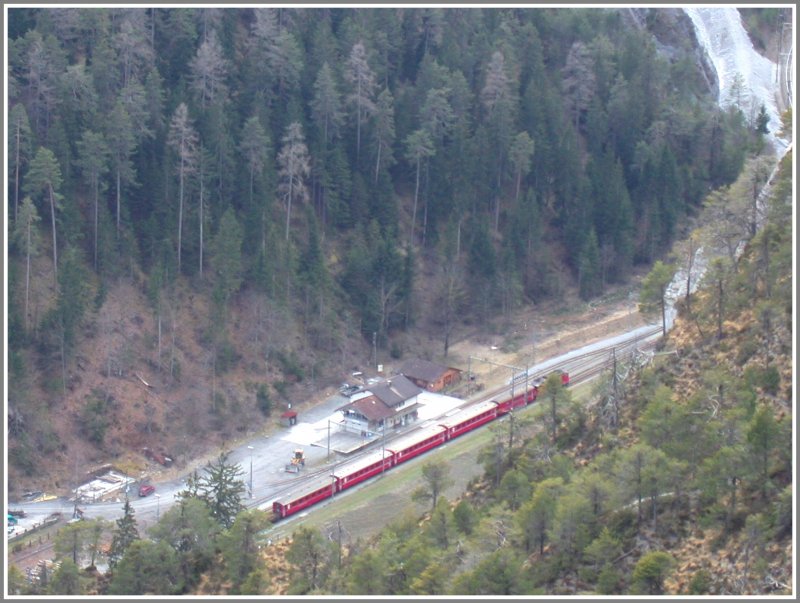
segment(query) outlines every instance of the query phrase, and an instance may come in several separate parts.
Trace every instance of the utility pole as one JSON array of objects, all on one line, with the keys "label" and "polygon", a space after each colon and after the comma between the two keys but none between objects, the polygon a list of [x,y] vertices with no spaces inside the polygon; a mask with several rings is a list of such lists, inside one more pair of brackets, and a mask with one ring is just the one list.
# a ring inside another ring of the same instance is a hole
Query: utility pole
[{"label": "utility pole", "polygon": [[385,418],[382,423],[382,445],[381,450],[382,454],[381,457],[381,474],[383,475],[385,468],[384,460],[385,454]]},{"label": "utility pole", "polygon": [[329,461],[330,457],[330,419],[328,419],[327,422],[327,458]]},{"label": "utility pole", "polygon": [[338,567],[341,568],[341,563],[342,543],[342,529],[340,520],[337,520],[338,534]]},{"label": "utility pole", "polygon": [[529,375],[528,374],[529,368],[526,364],[525,375],[525,384],[524,389],[525,403],[527,406],[528,402],[528,397],[529,393],[528,388],[528,379]]},{"label": "utility pole", "polygon": [[377,347],[376,343],[377,339],[377,332],[373,331],[373,365],[376,369],[377,367]]},{"label": "utility pole", "polygon": [[247,447],[250,452],[250,468],[249,487],[250,499],[254,498],[253,485],[253,453],[254,447],[249,445]]},{"label": "utility pole", "polygon": [[468,369],[467,374],[468,372],[467,380],[468,378],[467,387],[467,394],[468,396],[471,392],[472,379],[471,366],[471,356],[468,356]]},{"label": "utility pole", "polygon": [[513,408],[509,413],[510,430],[509,437],[509,462],[511,459],[513,442],[514,432],[514,419]]},{"label": "utility pole", "polygon": [[613,406],[614,411],[613,420],[613,425],[616,429],[619,419],[619,409],[618,386],[617,365],[616,348],[612,348],[612,372]]}]

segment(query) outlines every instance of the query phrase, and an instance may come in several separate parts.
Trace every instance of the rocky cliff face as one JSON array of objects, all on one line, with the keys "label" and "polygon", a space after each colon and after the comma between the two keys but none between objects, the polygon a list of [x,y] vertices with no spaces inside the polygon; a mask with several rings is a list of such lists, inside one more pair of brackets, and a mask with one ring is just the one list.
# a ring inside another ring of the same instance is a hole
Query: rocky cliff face
[{"label": "rocky cliff face", "polygon": [[658,52],[672,63],[679,60],[688,54],[693,57],[698,68],[695,89],[702,94],[710,94],[712,98],[717,98],[719,90],[719,83],[714,66],[704,48],[699,44],[692,21],[683,9],[676,8],[629,8],[623,10],[623,17],[630,26],[647,31],[653,36]]}]

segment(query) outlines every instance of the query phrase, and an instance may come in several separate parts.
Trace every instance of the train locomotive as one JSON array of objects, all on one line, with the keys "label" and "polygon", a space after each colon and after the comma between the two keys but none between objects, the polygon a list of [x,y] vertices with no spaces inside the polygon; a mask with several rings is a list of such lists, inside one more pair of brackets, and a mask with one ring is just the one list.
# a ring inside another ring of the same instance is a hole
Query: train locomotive
[{"label": "train locomotive", "polygon": [[[383,472],[509,413],[516,409],[529,405],[536,401],[542,381],[538,381],[524,391],[502,401],[492,400],[478,403],[456,412],[450,416],[439,419],[438,424],[416,430],[395,440],[381,450],[371,452],[364,456],[336,466],[330,474],[318,477],[280,495],[273,503],[273,523],[283,519]],[[562,385],[569,386],[569,374],[560,370]]]}]

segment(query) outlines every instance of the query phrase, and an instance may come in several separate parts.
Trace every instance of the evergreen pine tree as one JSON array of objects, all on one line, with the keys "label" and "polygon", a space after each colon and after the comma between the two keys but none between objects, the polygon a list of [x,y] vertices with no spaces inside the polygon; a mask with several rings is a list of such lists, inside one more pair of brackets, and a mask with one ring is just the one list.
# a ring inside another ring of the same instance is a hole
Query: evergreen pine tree
[{"label": "evergreen pine tree", "polygon": [[135,541],[140,538],[135,517],[135,513],[127,496],[123,508],[123,516],[115,521],[117,526],[113,536],[109,557],[109,566],[112,568],[120,561],[128,547]]}]

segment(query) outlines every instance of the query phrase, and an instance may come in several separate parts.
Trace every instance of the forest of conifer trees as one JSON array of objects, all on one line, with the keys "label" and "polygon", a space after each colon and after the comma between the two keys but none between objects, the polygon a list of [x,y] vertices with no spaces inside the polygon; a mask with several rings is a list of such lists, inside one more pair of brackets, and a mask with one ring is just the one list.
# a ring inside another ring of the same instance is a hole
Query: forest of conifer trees
[{"label": "forest of conifer trees", "polygon": [[[561,293],[565,271],[585,300],[626,279],[631,266],[654,261],[709,189],[733,180],[756,133],[740,111],[719,112],[701,82],[689,48],[661,54],[650,33],[632,28],[622,10],[251,8],[147,8],[55,9],[21,8],[9,10],[9,220],[13,231],[26,229],[18,221],[21,207],[36,243],[14,237],[13,258],[46,253],[52,258],[52,277],[59,303],[35,325],[25,318],[23,278],[12,283],[12,338],[23,341],[49,319],[59,323],[67,334],[89,304],[59,285],[59,273],[72,268],[88,271],[101,289],[137,266],[157,292],[182,276],[214,291],[220,308],[242,288],[259,291],[277,304],[298,305],[306,321],[344,306],[360,318],[361,332],[387,347],[392,331],[407,328],[430,311],[412,304],[420,262],[449,265],[442,282],[455,279],[462,294],[444,311],[481,317]],[[221,231],[233,228],[242,245],[214,245]],[[324,346],[331,333],[311,332],[316,344]]]},{"label": "forest of conifer trees", "polygon": [[[758,107],[719,108],[691,38],[659,34],[690,25],[680,9],[646,9],[643,21],[624,8],[238,8],[236,7],[8,8],[7,72],[8,376],[9,467],[16,477],[37,476],[47,456],[67,458],[72,449],[52,417],[61,415],[100,456],[120,455],[126,446],[121,402],[99,387],[79,401],[70,400],[80,349],[117,327],[95,323],[112,290],[124,282],[150,304],[139,348],[121,346],[100,370],[108,381],[126,367],[147,365],[162,381],[165,400],[177,390],[195,342],[202,350],[203,381],[169,408],[127,428],[139,439],[172,429],[199,439],[268,417],[276,396],[316,367],[298,348],[338,360],[348,337],[400,358],[399,336],[419,328],[439,336],[445,357],[459,326],[489,324],[521,307],[573,295],[586,302],[656,265],[705,204],[740,242],[749,192],[766,179],[757,159],[768,125]],[[791,527],[790,407],[785,374],[791,318],[788,202],[791,181],[786,162],[768,207],[769,223],[740,261],[718,260],[679,330],[682,367],[661,363],[640,372],[624,400],[620,424],[608,425],[596,407],[583,411],[566,390],[552,396],[552,424],[543,432],[521,418],[513,447],[500,427],[478,459],[484,470],[468,497],[453,505],[436,490],[414,492],[419,500],[433,500],[423,517],[400,517],[370,543],[356,543],[344,556],[313,529],[297,529],[280,568],[263,562],[256,538],[268,525],[266,513],[242,505],[240,471],[222,454],[143,537],[129,504],[115,526],[96,520],[69,524],[54,545],[61,562],[49,585],[31,585],[12,567],[9,591],[34,594],[245,594],[575,594],[660,594],[681,556],[680,542],[699,531],[715,534],[713,546],[737,545],[746,559],[740,582],[710,575],[705,564],[672,592],[759,592],[765,575],[786,579],[771,541],[784,542]],[[111,536],[106,577],[90,576],[77,567],[90,554],[93,568],[101,534]],[[245,366],[251,415],[221,377],[238,363]],[[235,348],[233,330],[249,330],[254,354]],[[283,381],[266,378],[253,359],[280,367]],[[256,309],[256,324],[241,326],[237,305]],[[447,466],[431,464],[423,472],[446,480]],[[200,315],[189,334],[177,317]]]}]

